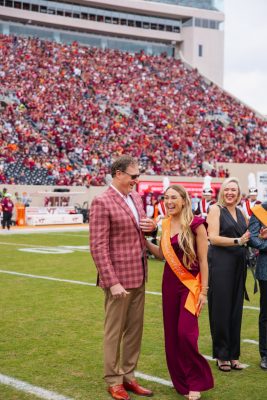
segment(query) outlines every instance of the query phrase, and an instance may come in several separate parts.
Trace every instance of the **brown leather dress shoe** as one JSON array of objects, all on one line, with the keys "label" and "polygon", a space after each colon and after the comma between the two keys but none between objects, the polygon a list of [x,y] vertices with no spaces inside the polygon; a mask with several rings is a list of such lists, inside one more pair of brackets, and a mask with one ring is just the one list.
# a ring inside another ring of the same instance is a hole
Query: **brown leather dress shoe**
[{"label": "brown leather dress shoe", "polygon": [[130,400],[130,396],[128,394],[125,390],[124,385],[120,384],[118,385],[108,387],[108,391],[115,400]]},{"label": "brown leather dress shoe", "polygon": [[132,392],[137,395],[150,397],[153,396],[153,392],[151,390],[143,388],[144,387],[140,386],[136,380],[132,380],[131,382],[124,382],[123,384],[125,389]]}]

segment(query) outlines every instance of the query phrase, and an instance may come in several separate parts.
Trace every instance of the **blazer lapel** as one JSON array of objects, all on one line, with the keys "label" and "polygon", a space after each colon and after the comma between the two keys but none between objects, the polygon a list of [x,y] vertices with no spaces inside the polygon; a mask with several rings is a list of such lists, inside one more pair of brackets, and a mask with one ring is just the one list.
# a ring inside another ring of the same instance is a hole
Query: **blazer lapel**
[{"label": "blazer lapel", "polygon": [[[110,188],[110,193],[112,196],[112,197],[116,198],[116,202],[119,206],[123,208],[123,209],[131,218],[137,228],[139,229],[139,227],[134,216],[132,211],[128,205],[125,201],[114,189]],[[139,215],[140,217],[140,214],[135,202],[134,203],[137,209]],[[132,198],[133,200],[133,197]]]}]

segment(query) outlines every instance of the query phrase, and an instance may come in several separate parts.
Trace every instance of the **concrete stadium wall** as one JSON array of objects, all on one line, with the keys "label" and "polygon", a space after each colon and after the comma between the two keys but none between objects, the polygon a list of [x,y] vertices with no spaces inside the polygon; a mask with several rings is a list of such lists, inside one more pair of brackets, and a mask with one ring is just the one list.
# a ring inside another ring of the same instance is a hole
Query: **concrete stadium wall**
[{"label": "concrete stadium wall", "polygon": [[[0,192],[5,187],[9,193],[11,193],[14,199],[15,191],[21,196],[25,191],[31,199],[31,206],[44,206],[44,201],[45,197],[50,197],[56,196],[60,192],[54,192],[55,189],[69,189],[71,192],[61,193],[66,196],[66,197],[70,195],[70,206],[73,206],[77,203],[82,206],[84,202],[88,202],[89,206],[95,196],[102,193],[107,187],[105,186],[91,186],[90,188],[78,186],[67,187],[65,186],[41,186],[19,185],[6,185],[0,184]],[[203,178],[185,177],[173,176],[168,177],[170,181],[189,182],[198,182],[202,184],[204,182]],[[158,182],[162,182],[166,176],[160,176],[142,175],[140,180],[143,181]],[[213,178],[212,182],[222,182],[222,179]]]},{"label": "concrete stadium wall", "polygon": [[[14,196],[17,191],[20,197],[25,191],[31,200],[31,204],[29,205],[36,207],[40,207],[44,206],[44,201],[45,197],[55,196],[58,194],[64,194],[67,198],[70,194],[70,206],[73,206],[76,202],[82,206],[83,202],[88,201],[89,193],[92,189],[89,189],[85,187],[77,186],[68,187],[66,186],[46,186],[20,185],[16,185],[0,184],[0,192],[2,192],[3,188],[7,188],[7,191],[12,194],[13,201],[15,196]],[[70,192],[62,193],[58,192],[54,192],[55,189],[68,189]]]},{"label": "concrete stadium wall", "polygon": [[[183,41],[181,46],[181,50],[184,60],[194,67],[198,69],[199,73],[209,78],[213,82],[223,87],[223,76],[224,54],[223,50],[224,46],[224,32],[221,30],[213,30],[212,35],[209,29],[206,29],[194,27],[183,27],[181,32]],[[202,56],[199,56],[198,51],[199,46],[202,46]]]}]

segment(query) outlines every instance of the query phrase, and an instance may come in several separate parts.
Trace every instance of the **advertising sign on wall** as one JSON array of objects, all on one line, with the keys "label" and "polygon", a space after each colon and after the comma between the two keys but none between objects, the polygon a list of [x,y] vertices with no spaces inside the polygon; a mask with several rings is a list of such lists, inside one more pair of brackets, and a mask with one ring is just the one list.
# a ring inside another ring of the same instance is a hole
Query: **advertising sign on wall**
[{"label": "advertising sign on wall", "polygon": [[267,201],[267,173],[266,171],[264,172],[258,172],[257,175],[257,181],[258,195],[258,199],[261,201]]}]

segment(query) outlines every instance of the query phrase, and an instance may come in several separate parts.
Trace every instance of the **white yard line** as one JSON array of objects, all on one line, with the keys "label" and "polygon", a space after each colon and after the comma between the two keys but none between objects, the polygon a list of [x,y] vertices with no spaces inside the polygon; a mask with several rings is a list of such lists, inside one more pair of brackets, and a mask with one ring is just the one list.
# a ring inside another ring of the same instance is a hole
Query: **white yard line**
[{"label": "white yard line", "polygon": [[162,293],[161,292],[147,291],[144,293],[158,296],[162,296]]},{"label": "white yard line", "polygon": [[12,275],[23,276],[28,278],[41,279],[53,281],[63,282],[81,285],[90,286],[96,286],[96,284],[95,283],[91,283],[73,280],[62,279],[45,276],[34,275],[30,274],[21,273],[13,271],[0,270],[0,273],[8,274]]},{"label": "white yard line", "polygon": [[78,234],[74,234],[73,236],[73,234],[61,233],[53,232],[55,233],[50,233],[49,236],[65,236],[74,238],[78,237],[89,238],[89,235],[87,234],[82,235]]},{"label": "white yard line", "polygon": [[55,246],[51,246],[51,247],[43,245],[37,245],[21,243],[16,243],[4,242],[0,242],[0,245],[17,246],[21,246],[37,248],[55,248]]},{"label": "white yard line", "polygon": [[259,311],[261,309],[259,307],[249,306],[243,306],[243,309],[255,310]]},{"label": "white yard line", "polygon": [[10,386],[20,391],[30,394],[32,394],[42,399],[49,400],[73,400],[72,398],[64,396],[52,391],[47,390],[37,386],[32,385],[26,382],[1,374],[0,375],[0,384]]},{"label": "white yard line", "polygon": [[248,343],[258,345],[259,343],[260,342],[250,339],[244,339],[243,341],[244,343]]},{"label": "white yard line", "polygon": [[135,371],[135,376],[138,378],[144,379],[144,380],[158,383],[165,386],[173,387],[173,385],[171,381],[167,380],[157,377],[141,373],[142,372]]},{"label": "white yard line", "polygon": [[[94,283],[85,282],[81,281],[71,280],[56,278],[44,276],[35,275],[17,272],[16,271],[0,270],[0,273],[3,273],[13,275],[23,276],[31,278],[40,279],[50,280],[55,281],[70,283],[83,285],[88,286],[96,286],[96,284]],[[147,291],[146,290],[146,294],[156,295],[157,296],[161,296],[162,294],[161,292]],[[245,306],[242,307],[245,309],[255,310],[259,311],[260,309],[259,307]]]},{"label": "white yard line", "polygon": [[87,225],[73,226],[59,226],[47,227],[43,226],[35,227],[20,228],[16,227],[11,227],[10,231],[6,230],[0,230],[0,235],[6,235],[10,236],[11,235],[29,234],[33,233],[36,234],[41,234],[45,233],[46,234],[52,232],[73,232],[84,231],[89,232],[89,228],[88,223]]},{"label": "white yard line", "polygon": [[[61,249],[65,249],[69,248],[74,250],[72,251],[86,252],[90,253],[89,244],[87,245],[89,246],[62,246],[50,246],[40,245],[36,245],[21,243],[20,243],[0,242],[0,245],[9,246],[16,246],[29,248],[38,249],[47,249],[52,251],[54,250]],[[86,247],[87,248],[82,248],[82,247]]]},{"label": "white yard line", "polygon": [[[85,282],[81,281],[64,279],[51,277],[46,276],[42,276],[30,274],[22,273],[14,271],[2,270],[0,270],[0,273],[12,275],[27,277],[27,278],[42,279],[46,280],[62,282],[75,284],[87,286],[91,286],[96,287],[96,283]],[[154,292],[146,291],[146,294],[149,294],[161,296],[162,294],[159,292]]]}]

